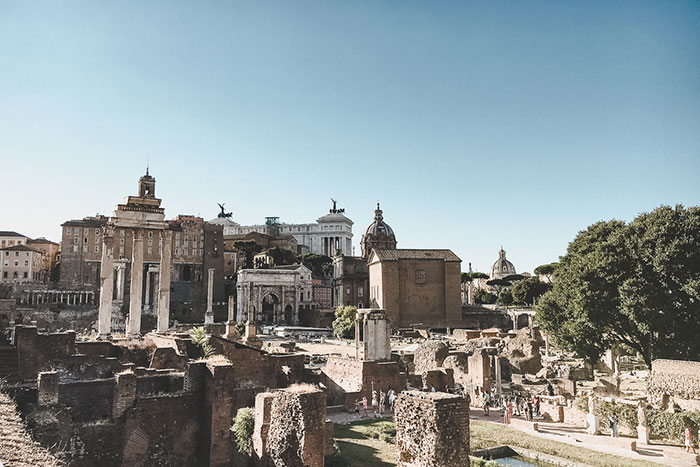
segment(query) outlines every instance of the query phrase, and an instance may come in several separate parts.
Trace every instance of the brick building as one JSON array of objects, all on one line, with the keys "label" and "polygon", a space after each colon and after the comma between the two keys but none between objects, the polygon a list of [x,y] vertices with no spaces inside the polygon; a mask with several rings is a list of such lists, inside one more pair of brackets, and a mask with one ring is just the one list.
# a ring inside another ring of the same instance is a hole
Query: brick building
[{"label": "brick building", "polygon": [[392,324],[397,327],[445,327],[461,319],[461,259],[450,250],[444,249],[373,249],[369,259],[369,286],[372,305],[386,310]]}]

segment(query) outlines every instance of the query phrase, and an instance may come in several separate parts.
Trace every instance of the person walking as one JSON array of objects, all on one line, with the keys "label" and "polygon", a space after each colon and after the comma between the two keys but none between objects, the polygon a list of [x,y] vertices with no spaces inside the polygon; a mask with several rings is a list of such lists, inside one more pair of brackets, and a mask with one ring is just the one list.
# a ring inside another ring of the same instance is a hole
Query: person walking
[{"label": "person walking", "polygon": [[[692,434],[691,430],[689,426],[685,426],[685,445],[686,451],[688,454],[692,448],[693,454],[696,454],[696,451],[692,443]],[[700,438],[700,434],[699,435],[699,440]],[[699,432],[700,433],[700,429]]]},{"label": "person walking", "polygon": [[533,406],[529,398],[526,404],[526,418],[528,422],[532,422],[533,418]]},{"label": "person walking", "polygon": [[489,393],[485,392],[483,398],[483,406],[484,414],[485,416],[489,416],[490,412],[489,413],[490,407],[490,403],[491,399]]},{"label": "person walking", "polygon": [[388,392],[387,393],[387,398],[389,406],[389,411],[392,412],[394,411],[395,393],[393,389],[389,388]]},{"label": "person walking", "polygon": [[611,437],[616,438],[618,437],[618,423],[615,417],[611,415],[608,418],[611,430]]},{"label": "person walking", "polygon": [[378,403],[377,392],[376,390],[372,390],[372,391],[371,405],[375,415],[377,414],[378,408]]},{"label": "person walking", "polygon": [[505,420],[505,424],[510,424],[511,419],[513,414],[513,405],[512,401],[508,400]]},{"label": "person walking", "polygon": [[536,394],[533,401],[534,405],[534,407],[535,415],[539,417],[540,415],[540,399],[539,395]]},{"label": "person walking", "polygon": [[384,391],[380,389],[379,400],[379,412],[382,416],[383,415],[385,408],[386,399],[386,395]]},{"label": "person walking", "polygon": [[362,399],[361,402],[362,412],[361,417],[365,417],[369,414],[367,414],[368,405],[368,401],[365,395]]}]

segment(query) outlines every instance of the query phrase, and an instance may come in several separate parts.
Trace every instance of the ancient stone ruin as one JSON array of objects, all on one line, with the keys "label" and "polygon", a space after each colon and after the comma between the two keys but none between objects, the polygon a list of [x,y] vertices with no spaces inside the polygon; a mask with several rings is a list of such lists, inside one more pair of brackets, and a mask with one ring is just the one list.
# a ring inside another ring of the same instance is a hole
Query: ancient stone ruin
[{"label": "ancient stone ruin", "polygon": [[469,466],[470,439],[469,434],[469,399],[450,394],[437,392],[403,391],[398,397],[395,410],[396,440],[399,467],[460,467]]}]

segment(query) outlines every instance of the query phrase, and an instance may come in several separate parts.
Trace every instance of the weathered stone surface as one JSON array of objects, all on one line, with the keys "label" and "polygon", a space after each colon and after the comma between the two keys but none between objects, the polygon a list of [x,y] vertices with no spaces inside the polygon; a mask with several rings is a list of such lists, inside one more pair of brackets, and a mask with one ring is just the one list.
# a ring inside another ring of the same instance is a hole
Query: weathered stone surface
[{"label": "weathered stone surface", "polygon": [[542,363],[539,349],[544,345],[543,339],[534,339],[529,336],[527,328],[518,332],[518,336],[506,340],[502,356],[506,357],[513,373],[524,374],[535,374],[542,369]]},{"label": "weathered stone surface", "polygon": [[398,467],[460,467],[469,466],[469,400],[451,394],[436,392],[404,391],[399,396],[395,404],[396,436],[396,444],[398,451]]},{"label": "weathered stone surface", "polygon": [[443,364],[444,360],[448,357],[449,351],[449,347],[446,342],[438,340],[428,340],[424,342],[416,349],[414,358],[415,370],[415,374],[423,374],[430,370],[439,369]]},{"label": "weathered stone surface", "polygon": [[659,359],[652,362],[652,370],[649,378],[647,382],[647,389],[650,396],[661,399],[665,393],[676,398],[690,400],[700,400],[700,362]]}]

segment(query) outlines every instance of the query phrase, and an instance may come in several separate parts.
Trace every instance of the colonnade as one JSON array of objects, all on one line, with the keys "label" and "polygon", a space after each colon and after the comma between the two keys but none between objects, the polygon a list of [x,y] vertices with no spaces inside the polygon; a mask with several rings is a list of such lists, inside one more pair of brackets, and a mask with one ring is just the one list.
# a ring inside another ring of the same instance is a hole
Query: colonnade
[{"label": "colonnade", "polygon": [[94,291],[72,291],[50,290],[29,290],[24,292],[23,303],[29,305],[36,305],[46,303],[61,303],[69,305],[87,305],[94,304],[95,296]]},{"label": "colonnade", "polygon": [[345,237],[332,236],[334,237],[322,237],[323,247],[323,254],[327,256],[335,256],[336,250],[340,250],[342,254],[346,254],[345,250],[343,246],[343,242],[345,241]]},{"label": "colonnade", "polygon": [[[147,305],[151,305],[151,274],[157,276],[158,288],[157,298],[158,302],[157,331],[161,332],[168,331],[169,321],[172,237],[172,231],[164,230],[161,232],[160,253],[160,264],[158,268],[149,267],[146,285]],[[114,298],[115,266],[113,259],[114,229],[108,226],[103,237],[100,279],[100,302],[98,322],[98,331],[101,338],[108,338],[111,334],[111,318]],[[137,227],[134,231],[131,264],[129,313],[126,322],[126,331],[127,337],[136,337],[140,335],[141,327],[141,316],[143,307],[144,241],[144,230]],[[125,271],[126,265],[122,262],[117,264],[117,300],[122,302],[124,295]]]}]

